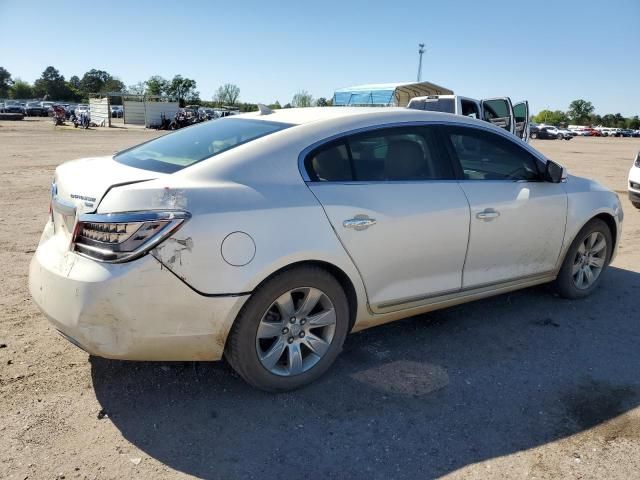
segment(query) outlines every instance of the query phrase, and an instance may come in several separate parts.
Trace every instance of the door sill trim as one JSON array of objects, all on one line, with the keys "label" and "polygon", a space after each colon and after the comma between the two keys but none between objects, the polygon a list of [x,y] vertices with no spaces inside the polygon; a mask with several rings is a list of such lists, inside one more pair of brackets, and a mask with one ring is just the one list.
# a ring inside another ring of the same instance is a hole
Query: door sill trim
[{"label": "door sill trim", "polygon": [[472,287],[453,290],[438,293],[434,295],[425,295],[371,305],[371,310],[376,314],[384,314],[408,309],[417,308],[434,305],[441,303],[461,303],[466,299],[471,300],[475,297],[481,298],[487,296],[499,294],[504,292],[548,282],[555,280],[557,274],[556,271],[526,276],[506,281],[494,282]]}]

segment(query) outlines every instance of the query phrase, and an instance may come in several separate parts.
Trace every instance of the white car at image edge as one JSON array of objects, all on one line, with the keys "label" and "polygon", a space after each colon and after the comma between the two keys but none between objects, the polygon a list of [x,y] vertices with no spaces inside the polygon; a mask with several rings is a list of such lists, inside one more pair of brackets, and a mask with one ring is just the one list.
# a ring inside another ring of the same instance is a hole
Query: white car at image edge
[{"label": "white car at image edge", "polygon": [[638,152],[635,159],[634,163],[631,168],[629,174],[628,183],[628,195],[631,202],[634,207],[640,209],[640,152]]},{"label": "white car at image edge", "polygon": [[36,303],[62,335],[91,354],[114,359],[149,360],[218,360],[224,356],[238,373],[253,386],[270,391],[292,390],[316,379],[328,369],[340,351],[347,334],[390,321],[550,281],[564,298],[582,298],[596,289],[616,250],[624,215],[617,195],[594,181],[566,174],[565,169],[510,133],[479,119],[403,108],[302,108],[271,111],[260,105],[260,111],[197,124],[110,156],[74,160],[57,167],[52,187],[51,213],[30,266],[29,289]]}]

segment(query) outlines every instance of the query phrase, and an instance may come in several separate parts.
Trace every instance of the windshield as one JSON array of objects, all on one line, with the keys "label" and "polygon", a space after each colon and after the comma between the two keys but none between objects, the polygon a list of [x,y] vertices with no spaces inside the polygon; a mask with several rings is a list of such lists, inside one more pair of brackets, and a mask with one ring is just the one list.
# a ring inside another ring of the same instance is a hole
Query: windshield
[{"label": "windshield", "polygon": [[201,161],[248,142],[292,126],[288,124],[250,119],[233,119],[229,118],[207,122],[183,129],[148,142],[116,155],[114,159],[120,163],[137,168],[165,173],[173,173]]}]

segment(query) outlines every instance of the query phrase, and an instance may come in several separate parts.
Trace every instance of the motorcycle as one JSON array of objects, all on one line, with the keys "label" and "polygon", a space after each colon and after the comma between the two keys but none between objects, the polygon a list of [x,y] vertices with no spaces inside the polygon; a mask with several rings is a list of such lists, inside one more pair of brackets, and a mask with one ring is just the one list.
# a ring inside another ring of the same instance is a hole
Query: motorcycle
[{"label": "motorcycle", "polygon": [[66,118],[66,110],[61,106],[57,105],[53,105],[52,108],[52,118],[54,125],[55,126],[59,126],[64,125]]},{"label": "motorcycle", "polygon": [[90,121],[90,117],[88,112],[84,111],[80,111],[78,115],[75,116],[73,121],[74,125],[74,129],[80,127],[86,129],[90,128],[89,127]]}]

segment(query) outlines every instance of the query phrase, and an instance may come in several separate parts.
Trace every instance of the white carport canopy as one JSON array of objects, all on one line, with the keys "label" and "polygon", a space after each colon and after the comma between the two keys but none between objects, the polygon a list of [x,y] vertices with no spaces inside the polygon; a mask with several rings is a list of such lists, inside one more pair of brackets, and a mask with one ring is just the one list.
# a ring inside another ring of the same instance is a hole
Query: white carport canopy
[{"label": "white carport canopy", "polygon": [[340,106],[356,106],[360,105],[379,106],[406,106],[412,98],[421,96],[434,95],[449,95],[454,93],[449,89],[430,82],[398,82],[396,83],[369,84],[343,88],[335,91],[332,104]]}]

